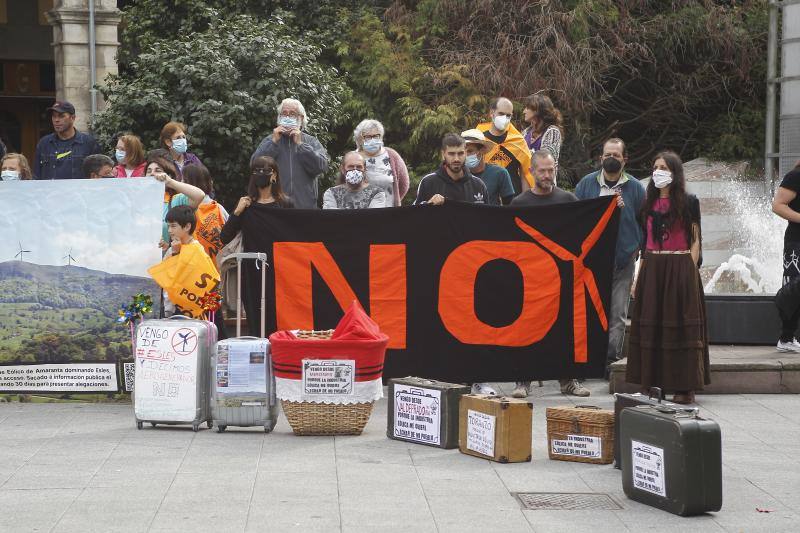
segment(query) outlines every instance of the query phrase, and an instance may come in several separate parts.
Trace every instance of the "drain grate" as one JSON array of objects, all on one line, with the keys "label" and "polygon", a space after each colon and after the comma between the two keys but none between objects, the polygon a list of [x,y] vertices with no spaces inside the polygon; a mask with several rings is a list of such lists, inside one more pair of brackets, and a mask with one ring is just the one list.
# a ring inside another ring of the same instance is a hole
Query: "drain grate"
[{"label": "drain grate", "polygon": [[522,508],[528,510],[619,510],[623,508],[613,499],[608,494],[600,493],[515,493],[516,498],[520,501]]}]

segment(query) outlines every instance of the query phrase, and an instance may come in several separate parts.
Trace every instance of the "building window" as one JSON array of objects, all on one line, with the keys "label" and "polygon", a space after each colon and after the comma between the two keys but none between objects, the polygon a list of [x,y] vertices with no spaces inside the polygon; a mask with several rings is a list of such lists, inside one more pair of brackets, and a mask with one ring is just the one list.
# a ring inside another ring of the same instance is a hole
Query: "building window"
[{"label": "building window", "polygon": [[0,24],[7,24],[8,22],[7,11],[7,0],[0,0]]},{"label": "building window", "polygon": [[53,9],[53,0],[38,0],[38,20],[40,25],[50,25],[45,14],[48,11]]}]

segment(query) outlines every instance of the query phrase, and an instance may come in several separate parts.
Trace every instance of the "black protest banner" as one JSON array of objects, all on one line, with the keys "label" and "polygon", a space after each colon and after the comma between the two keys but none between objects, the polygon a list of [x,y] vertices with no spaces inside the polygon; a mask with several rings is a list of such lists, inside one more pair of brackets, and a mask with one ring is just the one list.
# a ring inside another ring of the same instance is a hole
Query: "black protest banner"
[{"label": "black protest banner", "polygon": [[[414,375],[455,382],[598,377],[603,374],[607,343],[607,316],[619,215],[612,197],[599,199],[540,207],[495,207],[448,202],[441,206],[424,206],[352,211],[328,211],[261,209],[249,213],[258,230],[244,233],[244,250],[266,252],[271,261],[267,287],[268,329],[326,329],[334,327],[352,301],[357,300],[390,338],[384,377]],[[248,316],[259,316],[260,271],[245,269]]]}]

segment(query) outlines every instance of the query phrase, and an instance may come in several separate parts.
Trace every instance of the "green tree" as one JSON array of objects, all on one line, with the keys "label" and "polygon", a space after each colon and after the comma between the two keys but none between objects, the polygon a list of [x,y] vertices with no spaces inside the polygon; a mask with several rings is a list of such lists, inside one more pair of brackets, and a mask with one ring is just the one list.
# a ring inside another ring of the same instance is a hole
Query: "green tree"
[{"label": "green tree", "polygon": [[169,119],[183,121],[188,125],[191,148],[211,170],[220,195],[230,202],[245,190],[249,158],[258,142],[273,130],[276,119],[276,107],[284,97],[295,97],[303,102],[309,118],[309,131],[325,142],[330,140],[330,131],[346,118],[341,107],[341,102],[349,97],[349,91],[335,69],[316,62],[322,48],[301,37],[276,14],[266,21],[243,15],[228,19],[216,12],[205,30],[153,42],[134,60],[130,62],[126,73],[109,79],[102,90],[111,105],[96,117],[94,128],[99,138],[109,147],[117,131],[136,131],[150,148],[155,147],[160,129]]}]

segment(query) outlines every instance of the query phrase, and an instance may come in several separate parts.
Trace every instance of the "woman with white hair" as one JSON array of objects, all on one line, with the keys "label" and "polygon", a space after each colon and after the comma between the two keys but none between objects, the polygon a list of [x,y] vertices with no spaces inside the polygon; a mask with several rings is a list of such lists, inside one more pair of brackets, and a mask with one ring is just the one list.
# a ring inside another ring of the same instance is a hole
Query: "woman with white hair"
[{"label": "woman with white hair", "polygon": [[386,193],[386,206],[400,206],[403,199],[409,188],[409,177],[407,168],[401,156],[394,150],[385,146],[383,142],[384,132],[384,127],[379,121],[372,119],[365,119],[360,122],[354,132],[354,139],[358,152],[364,157],[366,164],[366,176],[369,183],[378,187]]},{"label": "woman with white hair", "polygon": [[272,133],[263,139],[251,158],[251,166],[258,157],[265,156],[273,158],[277,163],[284,192],[293,200],[296,208],[307,209],[317,208],[318,178],[328,167],[329,159],[327,152],[318,139],[305,132],[307,117],[304,107],[298,100],[286,98],[277,106],[277,124]]}]

